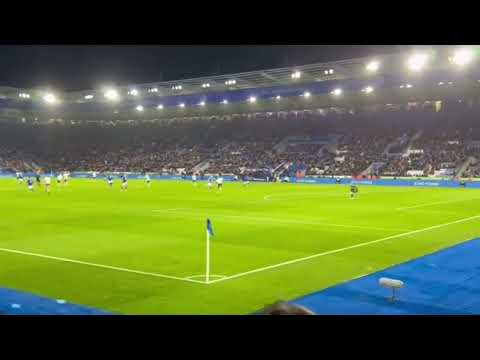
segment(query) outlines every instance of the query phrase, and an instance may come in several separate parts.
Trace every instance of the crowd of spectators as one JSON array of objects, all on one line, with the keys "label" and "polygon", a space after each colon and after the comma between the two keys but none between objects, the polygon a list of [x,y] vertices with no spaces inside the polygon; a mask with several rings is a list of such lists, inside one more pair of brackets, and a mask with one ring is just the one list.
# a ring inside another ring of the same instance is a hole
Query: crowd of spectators
[{"label": "crowd of spectators", "polygon": [[[438,111],[428,107],[414,108],[364,110],[296,111],[288,112],[232,115],[228,118],[211,118],[173,119],[155,124],[147,123],[107,126],[97,124],[44,126],[0,122],[0,169],[14,171],[27,171],[32,164],[37,164],[45,170],[120,172],[190,173],[199,168],[211,173],[240,174],[247,172],[298,169],[304,169],[308,175],[359,175],[375,163],[384,165],[375,169],[376,175],[406,176],[410,170],[421,171],[426,175],[431,175],[442,169],[456,170],[470,156],[480,156],[480,152],[469,147],[470,140],[480,140],[480,132],[474,120],[479,112],[478,106],[467,107],[463,103]],[[336,141],[328,144],[317,141],[298,141],[302,136],[306,139],[321,135],[325,139],[331,134],[337,134]],[[472,165],[466,171],[480,176],[480,167]],[[298,140],[278,146],[290,136]],[[420,130],[422,134],[413,141],[412,136]]]}]

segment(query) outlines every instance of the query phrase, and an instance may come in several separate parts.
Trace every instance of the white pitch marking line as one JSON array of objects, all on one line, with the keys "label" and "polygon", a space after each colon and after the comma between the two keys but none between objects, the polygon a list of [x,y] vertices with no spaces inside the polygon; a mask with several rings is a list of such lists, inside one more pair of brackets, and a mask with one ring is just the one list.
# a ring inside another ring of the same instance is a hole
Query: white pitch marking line
[{"label": "white pitch marking line", "polygon": [[4,248],[0,248],[0,251],[3,252],[25,255],[59,261],[84,265],[101,268],[119,271],[131,273],[168,279],[182,281],[204,284],[204,282],[174,276],[155,273],[142,271],[119,267],[88,262],[77,260],[60,257],[51,256],[42,254],[24,251]]},{"label": "white pitch marking line", "polygon": [[[366,226],[358,225],[338,224],[323,222],[306,221],[290,219],[273,218],[261,217],[252,217],[237,215],[216,214],[215,217],[220,218],[222,217],[227,218],[236,218],[255,221],[260,223],[263,219],[266,222],[276,222],[286,224],[316,225],[321,225],[326,226],[348,228],[353,228],[373,230],[390,231],[411,231],[411,229],[397,228],[387,228]],[[191,211],[153,210],[151,211],[156,212],[164,212],[172,214],[189,215],[194,215],[203,216],[203,214],[199,212]],[[152,215],[155,216],[161,216],[159,215]]]},{"label": "white pitch marking line", "polygon": [[438,202],[424,203],[412,206],[396,208],[396,210],[405,210],[418,208],[431,206],[434,205],[446,204],[458,202],[463,202],[465,201],[478,200],[474,198],[470,198],[468,199],[462,199],[456,200],[442,201]]},{"label": "white pitch marking line", "polygon": [[[195,275],[191,276],[185,278],[187,279],[203,278],[206,276],[204,275]],[[210,274],[209,277],[214,278],[223,278],[227,276],[221,275],[214,275]],[[202,283],[204,283],[203,281]]]},{"label": "white pitch marking line", "polygon": [[459,223],[465,222],[476,219],[480,218],[480,215],[474,216],[446,223],[432,226],[395,235],[394,235],[379,239],[350,246],[338,249],[328,251],[280,263],[260,268],[226,277],[222,279],[214,280],[210,281],[210,284],[233,279],[256,273],[263,271],[269,270],[283,266],[289,265],[300,262],[316,258],[357,248],[369,245],[386,241],[392,239],[403,237],[414,234],[431,230],[448,226]]}]

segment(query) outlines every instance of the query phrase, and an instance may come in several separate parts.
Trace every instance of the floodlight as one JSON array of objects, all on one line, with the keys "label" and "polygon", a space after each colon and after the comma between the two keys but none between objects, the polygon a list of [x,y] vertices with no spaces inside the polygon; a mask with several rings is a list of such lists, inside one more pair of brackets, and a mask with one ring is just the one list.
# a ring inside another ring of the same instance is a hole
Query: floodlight
[{"label": "floodlight", "polygon": [[256,97],[252,96],[247,100],[251,103],[256,103],[257,99]]},{"label": "floodlight", "polygon": [[206,105],[205,101],[201,101],[199,104],[199,106],[204,107]]},{"label": "floodlight", "polygon": [[139,112],[143,112],[144,111],[144,107],[142,105],[138,105],[135,109]]},{"label": "floodlight", "polygon": [[128,94],[133,96],[137,96],[139,92],[138,91],[137,89],[133,89],[129,91]]},{"label": "floodlight", "polygon": [[162,104],[159,104],[157,107],[157,109],[161,110],[165,108],[164,107]]},{"label": "floodlight", "polygon": [[107,90],[104,95],[107,99],[112,101],[117,100],[118,100],[118,92],[116,90],[112,89],[108,90]]},{"label": "floodlight", "polygon": [[208,83],[204,83],[203,85],[202,83],[202,88],[210,88],[210,84]]},{"label": "floodlight", "polygon": [[407,62],[408,69],[412,71],[418,72],[424,69],[428,62],[429,58],[427,54],[423,53],[419,53],[411,55]]},{"label": "floodlight", "polygon": [[304,92],[303,95],[305,98],[310,98],[311,97],[311,93],[307,91],[308,92]]},{"label": "floodlight", "polygon": [[374,88],[370,86],[365,87],[363,90],[362,88],[362,92],[367,93],[365,94],[369,94],[373,92],[374,90]]},{"label": "floodlight", "polygon": [[88,94],[90,95],[85,95],[85,100],[90,100],[94,98],[94,95]]},{"label": "floodlight", "polygon": [[366,65],[366,70],[371,73],[373,73],[377,72],[380,66],[380,64],[379,62],[374,60],[375,61],[372,61]]},{"label": "floodlight", "polygon": [[474,59],[474,53],[472,49],[470,48],[460,48],[462,49],[457,49],[454,53],[451,59],[451,62],[456,65],[460,67],[466,66],[467,65],[471,63]]},{"label": "floodlight", "polygon": [[335,96],[339,96],[343,93],[342,89],[338,88],[336,89],[335,89],[330,93]]},{"label": "floodlight", "polygon": [[185,103],[180,103],[179,106],[181,108],[185,108]]},{"label": "floodlight", "polygon": [[291,76],[292,79],[300,79],[301,77],[301,73],[300,71],[296,71],[292,73]]},{"label": "floodlight", "polygon": [[225,98],[222,102],[222,104],[226,105],[227,103],[228,105],[228,100],[226,99]]},{"label": "floodlight", "polygon": [[43,96],[43,100],[48,104],[53,104],[57,102],[57,99],[54,94],[50,93],[48,93]]},{"label": "floodlight", "polygon": [[277,101],[281,99],[281,96],[279,95],[278,94],[275,98]]}]

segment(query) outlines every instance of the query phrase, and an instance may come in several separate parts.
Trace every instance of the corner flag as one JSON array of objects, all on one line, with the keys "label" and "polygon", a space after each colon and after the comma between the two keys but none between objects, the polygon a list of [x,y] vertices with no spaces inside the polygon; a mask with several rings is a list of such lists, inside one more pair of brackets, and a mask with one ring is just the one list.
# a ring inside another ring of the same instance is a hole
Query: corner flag
[{"label": "corner flag", "polygon": [[210,274],[210,237],[213,237],[214,235],[212,224],[210,219],[207,219],[206,226],[206,266],[205,281],[208,285],[209,282]]},{"label": "corner flag", "polygon": [[214,235],[212,224],[210,219],[207,219],[207,225],[206,223],[207,229],[207,231],[209,235],[213,237]]}]

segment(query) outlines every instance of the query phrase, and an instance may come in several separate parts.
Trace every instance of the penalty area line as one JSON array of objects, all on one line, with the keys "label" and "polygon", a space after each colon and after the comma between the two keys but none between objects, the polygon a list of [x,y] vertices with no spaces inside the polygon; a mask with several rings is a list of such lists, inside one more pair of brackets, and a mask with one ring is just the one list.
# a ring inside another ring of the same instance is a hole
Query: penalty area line
[{"label": "penalty area line", "polygon": [[0,252],[3,252],[16,254],[29,256],[42,258],[64,262],[77,264],[106,269],[148,276],[173,280],[188,282],[192,283],[205,284],[205,282],[200,281],[192,279],[179,277],[168,275],[137,270],[114,266],[100,264],[66,258],[46,255],[37,253],[5,248],[0,248]]},{"label": "penalty area line", "polygon": [[284,266],[309,260],[316,258],[341,252],[374,244],[419,233],[452,225],[473,220],[480,218],[480,215],[476,215],[471,217],[465,218],[450,222],[415,230],[390,236],[354,245],[324,252],[276,264],[259,268],[249,271],[240,273],[223,278],[210,281],[209,284],[211,284],[233,279],[249,275],[277,268]]}]

